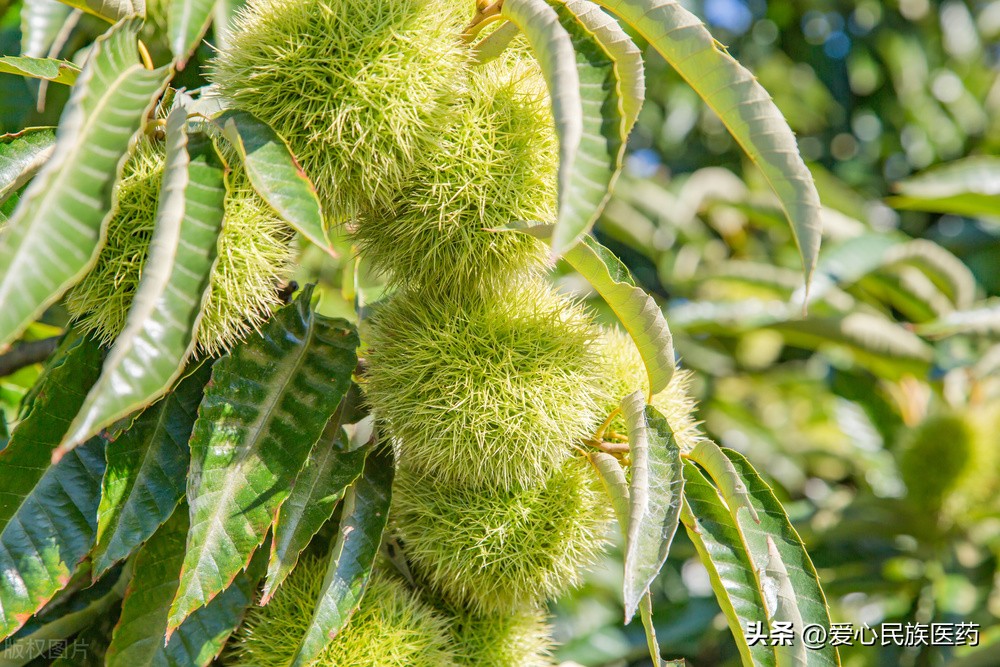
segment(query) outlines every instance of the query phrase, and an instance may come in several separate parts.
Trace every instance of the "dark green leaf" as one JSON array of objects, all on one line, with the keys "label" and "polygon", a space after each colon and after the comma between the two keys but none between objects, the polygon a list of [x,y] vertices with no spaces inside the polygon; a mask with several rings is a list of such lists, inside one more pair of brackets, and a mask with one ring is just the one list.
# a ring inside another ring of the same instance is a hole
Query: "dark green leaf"
[{"label": "dark green leaf", "polygon": [[15,429],[7,447],[0,451],[0,504],[0,531],[4,530],[13,516],[17,513],[50,466],[51,453],[67,429],[72,415],[76,413],[82,404],[87,392],[99,375],[103,354],[98,344],[89,338],[71,330],[53,355],[41,377],[37,381],[24,417]]},{"label": "dark green leaf", "polygon": [[134,577],[126,593],[121,620],[114,633],[106,663],[108,667],[205,667],[220,653],[225,642],[238,625],[246,609],[252,602],[259,574],[256,566],[238,574],[230,587],[217,596],[206,606],[196,611],[164,642],[170,603],[178,587],[184,557],[185,537],[188,530],[188,508],[183,502],[136,556]]},{"label": "dark green leaf", "polygon": [[195,337],[214,264],[219,235],[222,228],[226,192],[225,166],[212,143],[203,133],[187,137],[187,109],[178,104],[168,116],[166,128],[166,154],[161,193],[147,260],[122,333],[117,337],[100,376],[55,455],[60,455],[106,426],[162,396],[178,377],[195,346]]},{"label": "dark green leaf", "polygon": [[27,129],[17,134],[4,136],[0,145],[0,202],[4,201],[29,181],[52,155],[55,139],[55,131],[50,128]]},{"label": "dark green leaf", "polygon": [[101,478],[105,470],[104,454],[105,442],[99,438],[94,438],[64,457],[59,463],[48,468],[29,495],[22,501],[0,534],[0,570],[5,574],[0,580],[0,637],[5,638],[17,630],[67,583],[81,561],[91,548],[95,537]]},{"label": "dark green leaf", "polygon": [[35,79],[41,79],[60,84],[72,85],[81,71],[74,63],[52,58],[39,58],[23,56],[1,56],[0,61],[0,73],[13,74]]},{"label": "dark green leaf", "polygon": [[257,192],[279,215],[311,242],[328,252],[334,253],[324,223],[322,210],[315,188],[295,159],[287,145],[269,126],[248,113],[241,111],[227,111],[213,120],[243,159],[246,173]]},{"label": "dark green leaf", "polygon": [[356,422],[365,415],[357,408],[362,400],[359,389],[355,384],[345,397],[338,412],[332,417],[296,479],[289,497],[282,505],[275,520],[270,560],[261,604],[266,604],[282,581],[292,570],[300,555],[312,538],[331,517],[338,503],[349,486],[361,475],[368,450],[364,447],[351,450],[343,425]]},{"label": "dark green leaf", "polygon": [[[129,575],[117,570],[89,588],[76,592],[63,601],[54,601],[10,638],[0,644],[0,667],[20,667],[35,658],[53,654],[78,632],[104,620],[110,620],[112,625],[117,617],[117,608],[129,579]],[[86,654],[80,652],[78,657],[87,658]]]},{"label": "dark green leaf", "polygon": [[357,335],[346,321],[327,319],[311,311],[312,289],[309,285],[293,303],[277,312],[261,331],[214,364],[211,380],[206,390],[190,442],[192,461],[187,493],[192,518],[187,551],[178,593],[170,609],[170,631],[228,586],[262,542],[294,480],[347,389],[356,364]]},{"label": "dark green leaf", "polygon": [[691,540],[708,572],[714,592],[729,625],[744,664],[763,667],[775,667],[774,651],[763,642],[749,643],[746,634],[751,623],[759,623],[761,628],[769,627],[762,597],[752,563],[747,555],[741,534],[727,508],[715,489],[693,464],[687,463],[684,467],[685,482],[684,497],[681,519]]},{"label": "dark green leaf", "polygon": [[348,491],[345,498],[339,533],[333,551],[321,594],[299,650],[290,667],[307,667],[346,624],[360,603],[379,549],[388,517],[394,468],[391,447],[382,447],[371,452],[366,460],[363,474]]},{"label": "dark green leaf", "polygon": [[[723,453],[731,462],[739,477],[745,481],[749,496],[759,518],[759,524],[745,514],[736,514],[736,521],[756,572],[764,572],[776,583],[771,586],[763,586],[765,605],[771,613],[772,620],[787,620],[799,616],[802,622],[796,626],[796,637],[801,636],[801,628],[809,624],[818,624],[828,629],[830,622],[827,604],[815,569],[799,536],[789,521],[784,509],[771,490],[741,454],[724,448]],[[806,651],[806,664],[823,667],[840,664],[837,649],[828,645],[819,649]],[[769,587],[778,600],[776,606],[768,600]],[[804,647],[800,640],[796,646]],[[783,656],[778,655],[780,665]],[[790,590],[783,588],[787,584]]]},{"label": "dark green leaf", "polygon": [[647,406],[642,392],[638,391],[622,400],[622,411],[626,419],[631,457],[631,478],[629,488],[629,520],[626,534],[624,592],[626,623],[630,621],[666,560],[678,524],[684,482],[679,448],[674,440],[672,431],[665,418],[653,406]]},{"label": "dark green leaf", "polygon": [[27,189],[15,213],[0,232],[0,322],[0,345],[11,341],[48,306],[90,269],[98,257],[106,219],[110,218],[113,200],[113,186],[124,160],[128,144],[169,75],[169,69],[147,70],[138,62],[137,36],[143,21],[136,19],[121,22],[95,41],[80,78],[61,117],[54,154]]},{"label": "dark green leaf", "polygon": [[171,514],[184,496],[190,457],[188,443],[195,421],[203,389],[211,374],[211,364],[206,362],[179,383],[175,390],[157,403],[143,411],[128,430],[108,445],[107,454],[108,467],[102,483],[102,495],[98,515],[97,543],[93,554],[95,572],[99,575],[118,561],[128,556],[154,533]]}]

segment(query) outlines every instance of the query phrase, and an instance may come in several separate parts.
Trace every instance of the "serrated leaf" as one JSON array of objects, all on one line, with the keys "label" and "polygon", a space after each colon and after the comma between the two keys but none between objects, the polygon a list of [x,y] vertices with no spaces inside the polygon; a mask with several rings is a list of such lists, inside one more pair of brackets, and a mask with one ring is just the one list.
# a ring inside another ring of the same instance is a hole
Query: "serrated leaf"
[{"label": "serrated leaf", "polygon": [[27,189],[15,213],[0,232],[0,317],[0,345],[10,341],[94,265],[103,240],[106,220],[112,215],[113,185],[124,162],[128,144],[169,75],[169,69],[147,70],[138,63],[137,35],[143,21],[132,19],[118,23],[96,41],[61,118],[53,156]]},{"label": "serrated leaf", "polygon": [[627,426],[631,464],[631,477],[629,487],[629,515],[625,549],[624,595],[626,624],[630,621],[666,560],[679,520],[683,483],[680,452],[667,421],[654,407],[646,405],[643,392],[638,391],[623,399],[621,407]]},{"label": "serrated leaf", "polygon": [[26,413],[15,429],[7,446],[0,453],[0,525],[1,532],[30,497],[37,484],[50,468],[51,452],[63,435],[68,425],[68,416],[74,414],[82,404],[88,390],[97,379],[103,358],[103,352],[97,343],[88,337],[71,330],[63,340],[34,386]]},{"label": "serrated leaf", "polygon": [[773,591],[768,610],[773,627],[777,627],[779,623],[790,629],[794,638],[787,642],[778,642],[774,648],[778,667],[795,666],[806,667],[809,663],[808,649],[802,638],[802,630],[805,625],[797,604],[795,592],[792,587],[788,572],[778,551],[774,539],[770,536],[766,536],[766,561],[761,573],[762,585],[765,591]]},{"label": "serrated leaf", "polygon": [[580,79],[572,39],[560,23],[557,13],[542,0],[506,0],[501,11],[502,15],[518,27],[525,36],[538,61],[549,91],[556,133],[558,137],[560,162],[558,177],[559,218],[562,219],[564,210],[569,210],[567,201],[572,186],[573,170],[584,134],[583,105]]},{"label": "serrated leaf", "polygon": [[667,387],[673,374],[675,364],[672,340],[669,328],[661,310],[652,298],[636,285],[624,264],[608,250],[591,237],[587,236],[566,253],[564,259],[591,284],[612,309],[635,343],[646,367],[651,395],[655,395]]},{"label": "serrated leaf", "polygon": [[[743,540],[755,569],[758,573],[764,571],[776,585],[773,592],[779,601],[775,607],[768,604],[769,591],[764,587],[765,604],[772,616],[778,614],[777,620],[801,618],[796,636],[800,637],[801,629],[810,624],[817,624],[829,629],[830,621],[827,604],[815,569],[799,536],[789,521],[784,509],[771,490],[742,455],[732,450],[721,450],[732,464],[740,479],[745,481],[749,497],[759,518],[759,523],[748,519],[748,515],[731,512],[743,536]],[[840,660],[836,647],[828,645],[805,652],[805,664],[819,667],[840,666]],[[779,664],[789,657],[793,660],[786,664],[797,664],[794,655],[783,655],[778,653]],[[782,580],[781,567],[788,576]],[[791,591],[782,588],[790,585]],[[795,606],[794,612],[788,605]]]},{"label": "serrated leaf", "polygon": [[57,0],[32,0],[23,4],[21,10],[21,52],[22,56],[41,58],[48,56],[53,44],[73,9]]},{"label": "serrated leaf", "polygon": [[726,504],[733,516],[737,517],[740,509],[745,510],[752,521],[759,523],[760,519],[744,482],[737,469],[717,444],[709,440],[703,439],[696,444],[688,454],[688,458],[703,467],[717,486]]},{"label": "serrated leaf", "polygon": [[345,320],[333,320],[314,313],[311,307],[312,286],[307,286],[293,303],[279,310],[260,332],[214,364],[190,442],[192,460],[187,494],[192,520],[180,586],[171,608],[168,634],[188,616],[228,586],[239,571],[245,568],[255,550],[261,545],[294,480],[347,389],[356,364],[357,334]]},{"label": "serrated leaf", "polygon": [[753,75],[729,54],[712,36],[701,21],[676,0],[595,0],[598,4],[619,16],[654,47],[717,115],[754,163],[758,166],[775,193],[791,225],[802,256],[807,283],[811,279],[817,258],[821,239],[820,201],[811,175],[800,155],[794,135],[775,104]]},{"label": "serrated leaf", "polygon": [[195,50],[207,30],[211,20],[216,0],[171,0],[167,12],[167,21],[169,42],[178,69],[183,69],[190,56]]},{"label": "serrated leaf", "polygon": [[617,93],[624,118],[623,138],[628,136],[637,119],[645,98],[645,87],[644,64],[642,53],[618,22],[590,0],[566,0],[565,6],[575,17],[594,37],[614,62]]},{"label": "serrated leaf", "polygon": [[59,464],[49,467],[29,494],[25,497],[0,533],[0,583],[0,639],[7,637],[20,627],[61,589],[65,586],[81,561],[91,548],[95,537],[101,478],[105,468],[103,439],[95,438],[68,454]]},{"label": "serrated leaf", "polygon": [[300,555],[312,538],[331,517],[348,487],[362,474],[368,448],[350,449],[344,425],[357,422],[365,416],[359,405],[362,400],[357,385],[352,385],[336,414],[332,417],[295,480],[291,493],[279,510],[273,528],[272,548],[261,603],[266,604],[277,588],[294,567]]},{"label": "serrated leaf", "polygon": [[558,201],[558,218],[552,234],[552,254],[558,257],[575,244],[590,228],[599,216],[607,200],[621,165],[625,124],[613,60],[589,31],[580,23],[566,5],[545,0],[509,0],[502,5],[501,13],[524,33],[540,65],[548,86],[560,149]]},{"label": "serrated leaf", "polygon": [[362,475],[346,493],[337,540],[331,553],[330,562],[319,599],[301,644],[290,667],[306,667],[312,663],[325,647],[347,623],[360,603],[377,556],[388,517],[394,471],[394,464],[391,447],[380,447],[368,455]]},{"label": "serrated leaf", "polygon": [[322,209],[315,188],[292,154],[286,142],[267,125],[249,113],[231,110],[224,112],[213,121],[242,158],[246,173],[255,190],[280,216],[307,239],[327,252],[334,254],[325,226]]},{"label": "serrated leaf", "polygon": [[162,523],[168,519],[184,496],[190,457],[188,444],[205,384],[211,375],[211,364],[206,362],[181,381],[173,391],[161,400],[143,411],[128,430],[108,445],[107,452],[108,467],[102,482],[102,494],[98,514],[97,537],[93,555],[95,573],[99,576],[116,562],[127,557],[153,534]]},{"label": "serrated leaf", "polygon": [[130,306],[124,330],[116,339],[99,379],[54,455],[55,459],[102,428],[162,396],[181,373],[196,344],[195,336],[207,296],[223,221],[226,191],[225,166],[210,139],[203,134],[187,135],[187,109],[179,104],[168,115],[166,130],[166,153],[160,200],[156,212],[148,259],[135,295]]},{"label": "serrated leaf", "polygon": [[6,73],[68,85],[73,85],[81,71],[73,62],[51,58],[42,58],[23,56],[2,56],[0,60],[0,73]]},{"label": "serrated leaf", "polygon": [[112,23],[134,16],[145,17],[146,11],[146,0],[60,0],[66,4]]},{"label": "serrated leaf", "polygon": [[233,584],[204,607],[196,611],[177,629],[165,644],[164,637],[171,600],[178,587],[184,556],[185,536],[188,530],[188,507],[183,502],[135,557],[135,574],[126,592],[120,622],[115,629],[106,660],[107,667],[205,667],[221,652],[225,642],[238,625],[246,609],[252,602],[258,576],[255,568],[237,575]]},{"label": "serrated leaf", "polygon": [[15,635],[0,643],[0,667],[19,667],[47,653],[55,646],[103,618],[109,617],[113,620],[117,605],[121,599],[129,577],[127,573],[115,572],[89,588],[76,592],[63,602],[50,604],[39,614],[22,627]]},{"label": "serrated leaf", "polygon": [[55,131],[51,128],[33,128],[11,135],[6,135],[0,139],[0,202],[4,201],[29,181],[41,168],[52,155],[55,141]]},{"label": "serrated leaf", "polygon": [[555,10],[562,26],[570,36],[574,50],[580,85],[583,131],[569,183],[569,190],[560,194],[558,219],[553,230],[552,253],[559,257],[590,231],[606,204],[621,170],[627,134],[619,71],[613,58],[582,17],[596,23],[598,15],[614,22],[589,0],[573,0],[572,4],[557,0],[545,0]]},{"label": "serrated leaf", "polygon": [[762,629],[770,627],[753,565],[747,554],[739,531],[729,511],[715,489],[693,464],[684,464],[685,484],[681,520],[703,564],[707,569],[713,590],[725,616],[744,664],[759,667],[775,667],[774,651],[764,642],[749,642],[746,634],[751,623],[759,623]]}]

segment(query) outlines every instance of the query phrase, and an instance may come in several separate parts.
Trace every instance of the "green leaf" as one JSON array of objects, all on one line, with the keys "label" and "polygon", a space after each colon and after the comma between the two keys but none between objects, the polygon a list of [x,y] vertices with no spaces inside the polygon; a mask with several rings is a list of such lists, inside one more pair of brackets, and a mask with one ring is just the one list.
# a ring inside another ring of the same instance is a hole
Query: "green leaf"
[{"label": "green leaf", "polygon": [[135,573],[126,593],[120,622],[116,628],[107,655],[106,667],[205,667],[220,653],[226,641],[238,625],[245,611],[252,602],[259,576],[255,567],[236,576],[232,585],[216,597],[206,606],[193,613],[172,635],[166,644],[164,638],[171,601],[178,587],[184,558],[185,536],[188,530],[188,508],[182,503],[170,518],[138,553],[135,560]]},{"label": "green leaf", "polygon": [[64,602],[51,604],[37,616],[29,621],[20,631],[0,644],[0,667],[20,667],[35,658],[51,652],[53,648],[94,623],[110,617],[113,625],[117,606],[123,595],[130,576],[126,573],[117,572],[91,587],[75,593]]},{"label": "green leaf", "polygon": [[0,453],[0,525],[0,531],[5,530],[11,520],[29,500],[36,486],[50,468],[51,453],[68,426],[69,416],[75,413],[82,404],[87,392],[99,375],[103,352],[97,343],[89,338],[71,330],[64,338],[33,388],[33,396],[23,418],[14,430],[9,443]]},{"label": "green leaf", "polygon": [[773,538],[769,534],[766,538],[766,561],[761,575],[764,592],[770,591],[772,599],[767,601],[773,629],[780,623],[792,629],[795,639],[788,643],[779,642],[774,648],[778,667],[793,666],[806,666],[810,663],[807,645],[801,640],[802,630],[805,625],[796,600],[796,594],[792,587],[789,575]]},{"label": "green leaf", "polygon": [[39,58],[23,56],[2,56],[0,60],[0,73],[8,73],[35,79],[41,79],[56,83],[71,85],[75,82],[80,72],[79,68],[72,62],[50,58]]},{"label": "green leaf", "polygon": [[597,23],[597,16],[615,22],[588,0],[576,0],[571,4],[556,0],[545,0],[555,10],[560,23],[572,40],[580,86],[583,130],[575,163],[570,166],[572,170],[568,190],[560,195],[560,211],[553,232],[552,246],[553,254],[559,256],[579,242],[582,236],[588,233],[602,212],[621,170],[627,133],[618,67],[611,55],[587,24]]},{"label": "green leaf", "polygon": [[60,0],[66,4],[112,23],[134,16],[144,17],[146,13],[146,0]]},{"label": "green leaf", "polygon": [[621,104],[621,111],[624,117],[622,140],[628,136],[637,119],[645,98],[645,87],[644,64],[642,52],[635,44],[618,22],[590,0],[567,0],[564,5],[593,36],[614,62],[617,96]]},{"label": "green leaf", "polygon": [[379,549],[388,518],[394,469],[394,464],[391,447],[386,446],[372,451],[366,460],[362,476],[351,486],[346,495],[337,540],[334,546],[321,594],[299,649],[290,667],[308,667],[346,624],[360,603]]},{"label": "green leaf", "polygon": [[107,648],[118,617],[119,609],[113,607],[83,630],[62,652],[59,658],[51,663],[51,667],[105,667],[105,657]]},{"label": "green leaf", "polygon": [[581,86],[572,39],[560,23],[557,13],[542,0],[507,0],[502,7],[502,15],[516,25],[525,36],[538,61],[550,93],[555,128],[559,141],[560,164],[558,178],[559,218],[569,205],[566,201],[569,195],[573,178],[573,170],[583,137],[584,128]]},{"label": "green leaf", "polygon": [[247,608],[252,604],[259,575],[257,566],[238,574],[230,587],[192,615],[172,635],[169,642],[164,642],[170,605],[179,584],[184,557],[184,543],[188,528],[188,507],[182,503],[170,518],[135,556],[135,574],[125,594],[121,620],[115,630],[107,656],[107,667],[204,667],[217,657],[229,637],[240,623]]},{"label": "green leaf", "polygon": [[245,171],[256,191],[280,216],[307,239],[329,253],[334,253],[324,222],[322,209],[315,188],[292,154],[286,142],[267,125],[253,116],[243,111],[225,111],[213,121],[243,159]]},{"label": "green leaf", "polygon": [[620,167],[623,148],[624,124],[616,83],[614,63],[606,51],[562,3],[547,4],[547,0],[507,0],[500,12],[523,32],[538,60],[549,89],[555,125],[560,147],[558,220],[553,230],[552,251],[555,256],[561,255],[578,241],[599,217]]},{"label": "green leaf", "polygon": [[753,564],[746,552],[740,532],[722,499],[717,492],[695,465],[687,462],[684,466],[685,484],[681,520],[709,575],[713,590],[725,616],[744,664],[762,667],[775,667],[774,651],[763,642],[750,643],[746,635],[751,623],[759,623],[762,629],[770,627]]},{"label": "green leaf", "polygon": [[652,600],[651,593],[648,591],[641,597],[639,609],[647,641],[647,647],[653,664],[659,667],[665,667],[666,664],[661,655],[658,640],[656,636],[655,629],[652,618]]},{"label": "green leaf", "polygon": [[673,374],[675,365],[672,339],[669,328],[661,310],[652,298],[636,285],[624,264],[609,250],[587,235],[582,241],[567,252],[564,259],[591,284],[612,309],[637,346],[646,368],[649,381],[650,395],[655,395],[667,387]]},{"label": "green leaf", "polygon": [[672,431],[665,418],[652,406],[647,406],[642,392],[637,391],[622,400],[621,408],[626,421],[629,440],[631,463],[631,477],[629,489],[629,517],[626,535],[624,595],[626,623],[630,622],[653,581],[659,573],[666,559],[678,525],[683,487],[682,467],[679,448],[674,440]]},{"label": "green leaf", "polygon": [[128,430],[108,445],[107,456],[108,468],[102,481],[102,494],[98,514],[97,540],[93,555],[95,573],[99,576],[116,562],[127,557],[153,534],[162,523],[167,520],[184,496],[190,457],[188,441],[192,432],[205,385],[211,375],[211,364],[206,362],[181,381],[173,391],[161,400],[143,411]]},{"label": "green leaf", "polygon": [[708,473],[717,486],[726,504],[733,516],[737,517],[740,509],[745,510],[752,521],[759,523],[760,519],[744,482],[737,469],[717,444],[709,440],[701,440],[688,454],[688,458],[702,466]]},{"label": "green leaf", "polygon": [[4,575],[0,580],[0,639],[5,638],[14,632],[66,585],[80,562],[91,548],[95,537],[101,478],[105,470],[104,453],[105,442],[99,438],[94,438],[64,457],[60,463],[49,467],[30,493],[21,503],[0,534],[0,570]]},{"label": "green leaf", "polygon": [[[797,637],[801,637],[801,629],[810,624],[817,624],[829,629],[830,621],[827,604],[815,569],[799,536],[789,521],[784,509],[771,490],[743,456],[732,450],[724,449],[723,453],[730,460],[739,478],[745,481],[749,496],[760,522],[751,521],[746,514],[731,512],[741,532],[751,560],[757,572],[765,571],[775,585],[766,584],[763,589],[765,605],[771,613],[771,620],[801,619],[795,627]],[[836,647],[826,646],[818,649],[805,651],[807,664],[811,666],[825,666],[841,665]],[[778,664],[795,664],[795,659],[788,663],[783,662],[787,657],[778,653]],[[768,598],[772,593],[778,598],[776,608]],[[799,640],[796,645],[805,648]],[[782,578],[782,568],[787,576]]]},{"label": "green leaf", "polygon": [[252,337],[214,364],[210,383],[206,388],[190,443],[192,460],[187,493],[192,520],[179,589],[171,608],[168,634],[193,612],[226,588],[262,543],[295,478],[349,386],[356,363],[357,334],[347,322],[323,317],[311,311],[312,286],[307,286],[293,303],[279,310],[257,336]]},{"label": "green leaf", "polygon": [[807,283],[811,279],[817,258],[821,240],[820,201],[812,177],[800,156],[794,135],[768,94],[752,74],[736,61],[712,36],[700,20],[675,0],[595,0],[598,4],[619,16],[655,48],[717,115],[754,163],[758,166],[775,193],[791,225],[802,257]]},{"label": "green leaf", "polygon": [[0,139],[0,202],[4,201],[28,182],[51,157],[55,141],[55,134],[53,128],[33,128],[11,135],[6,135]]},{"label": "green leaf", "polygon": [[208,291],[223,220],[223,207],[226,194],[225,166],[209,138],[202,134],[188,136],[186,129],[187,111],[183,105],[177,105],[168,116],[166,130],[166,154],[160,201],[156,213],[148,258],[122,333],[117,337],[100,376],[55,455],[59,456],[109,424],[162,396],[179,376],[196,343],[195,335]]},{"label": "green leaf", "polygon": [[627,531],[629,523],[630,505],[628,483],[623,469],[617,458],[605,452],[589,452],[588,458],[600,477],[611,502],[617,520],[624,536]]},{"label": "green leaf", "polygon": [[170,45],[178,69],[183,69],[189,58],[194,51],[205,34],[211,21],[216,0],[171,0],[167,12],[167,22]]},{"label": "green leaf", "polygon": [[33,0],[23,4],[21,11],[21,55],[28,57],[44,58],[48,56],[60,32],[69,19],[72,9],[57,0]]},{"label": "green leaf", "polygon": [[894,188],[899,195],[887,199],[887,204],[900,209],[925,211],[973,217],[1000,217],[1000,158],[984,155],[965,158],[937,166],[896,184]]},{"label": "green leaf", "polygon": [[987,299],[981,307],[966,310],[954,311],[933,322],[921,325],[916,329],[921,335],[937,337],[945,337],[958,334],[970,334],[996,338],[1000,337],[1000,299]]},{"label": "green leaf", "polygon": [[363,400],[356,385],[352,385],[336,414],[330,419],[323,434],[313,447],[308,459],[296,478],[290,495],[280,508],[274,524],[270,558],[261,604],[266,604],[281,583],[294,567],[301,553],[324,524],[330,519],[349,486],[361,475],[368,449],[364,447],[351,450],[343,425],[359,421],[364,415],[359,404]]},{"label": "green leaf", "polygon": [[517,25],[506,20],[501,26],[475,44],[473,51],[473,61],[479,64],[485,64],[499,57],[519,32]]},{"label": "green leaf", "polygon": [[835,346],[849,351],[854,360],[880,377],[896,379],[905,374],[924,376],[929,372],[933,359],[933,349],[912,332],[882,316],[863,312],[854,312],[844,316],[820,317],[776,323],[768,327],[780,332],[788,343],[809,349]]},{"label": "green leaf", "polygon": [[89,270],[98,257],[104,234],[105,222],[112,214],[113,185],[121,169],[128,144],[158,92],[166,83],[169,69],[146,70],[138,62],[137,36],[143,21],[133,18],[118,24],[94,42],[90,55],[61,118],[54,155],[28,187],[15,213],[0,232],[0,317],[0,345],[11,341],[49,305]]}]

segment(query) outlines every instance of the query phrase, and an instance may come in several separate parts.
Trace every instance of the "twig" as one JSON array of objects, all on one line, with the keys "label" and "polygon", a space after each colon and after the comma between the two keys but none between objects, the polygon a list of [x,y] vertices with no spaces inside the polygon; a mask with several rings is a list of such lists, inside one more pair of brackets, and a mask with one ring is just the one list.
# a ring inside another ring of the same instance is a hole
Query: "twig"
[{"label": "twig", "polygon": [[25,367],[46,360],[58,346],[59,337],[52,337],[35,341],[23,342],[0,356],[0,377],[6,377]]}]

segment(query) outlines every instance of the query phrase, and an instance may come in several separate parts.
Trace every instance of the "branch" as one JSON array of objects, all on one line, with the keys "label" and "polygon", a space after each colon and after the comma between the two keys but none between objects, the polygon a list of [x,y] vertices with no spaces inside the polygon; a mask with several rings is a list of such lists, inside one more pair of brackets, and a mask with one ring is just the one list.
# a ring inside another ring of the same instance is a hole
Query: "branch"
[{"label": "branch", "polygon": [[21,343],[0,356],[0,377],[6,377],[27,366],[45,361],[57,347],[60,337],[57,336],[40,340]]}]

